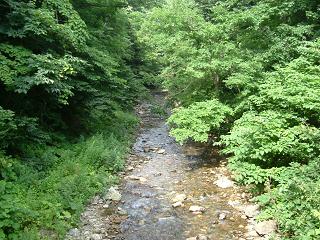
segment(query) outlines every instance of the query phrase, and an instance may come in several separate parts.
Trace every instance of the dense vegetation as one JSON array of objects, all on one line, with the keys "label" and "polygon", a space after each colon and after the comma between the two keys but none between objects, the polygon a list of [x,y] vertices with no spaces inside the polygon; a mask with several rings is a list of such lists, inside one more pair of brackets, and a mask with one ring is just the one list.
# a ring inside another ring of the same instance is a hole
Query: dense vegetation
[{"label": "dense vegetation", "polygon": [[172,101],[177,107],[168,122],[173,126],[171,133],[178,141],[183,142],[190,139],[201,142],[210,141],[221,147],[223,153],[229,157],[229,166],[240,183],[256,186],[256,199],[265,207],[260,219],[272,218],[277,220],[284,239],[320,239],[320,162],[319,157],[320,145],[320,3],[316,0],[229,0],[225,1],[213,0],[167,0],[163,5],[146,12],[141,19],[138,34],[139,40],[144,46],[145,55],[149,61],[157,61],[160,71],[158,77],[162,78],[164,86],[168,89]]},{"label": "dense vegetation", "polygon": [[77,222],[84,205],[94,194],[103,190],[106,185],[116,181],[115,173],[123,168],[123,158],[130,143],[130,139],[137,120],[129,112],[143,89],[142,84],[154,85],[160,82],[168,89],[171,102],[176,108],[168,121],[172,128],[171,134],[181,143],[191,140],[216,144],[229,159],[229,166],[238,182],[254,187],[256,198],[264,208],[261,219],[277,219],[283,239],[320,239],[320,233],[320,145],[320,4],[318,0],[166,0],[2,0],[0,6],[0,239],[62,239],[67,229]]},{"label": "dense vegetation", "polygon": [[140,63],[138,50],[126,7],[127,3],[121,0],[5,0],[0,2],[0,185],[0,239],[62,239],[67,229],[77,222],[84,205],[95,193],[103,190],[105,186],[117,180],[113,174],[122,169],[124,156],[130,143],[130,139],[137,121],[130,113],[132,106],[143,89],[139,76]]}]

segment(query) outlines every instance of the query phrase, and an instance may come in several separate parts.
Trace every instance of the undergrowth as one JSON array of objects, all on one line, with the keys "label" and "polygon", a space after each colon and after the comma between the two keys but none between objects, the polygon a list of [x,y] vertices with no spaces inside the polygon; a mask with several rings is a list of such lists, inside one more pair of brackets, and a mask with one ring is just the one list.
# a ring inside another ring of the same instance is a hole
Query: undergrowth
[{"label": "undergrowth", "polygon": [[[79,139],[77,143],[64,142],[62,145],[42,148],[32,146],[22,159],[17,159],[0,154],[0,239],[16,240],[37,239],[63,239],[66,231],[78,222],[80,215],[89,199],[97,193],[101,192],[108,186],[117,182],[116,173],[123,169],[125,156],[129,148],[137,120],[134,116],[124,113],[118,113],[117,119],[113,125],[106,128],[88,138]],[[39,164],[34,161],[36,158]]]}]

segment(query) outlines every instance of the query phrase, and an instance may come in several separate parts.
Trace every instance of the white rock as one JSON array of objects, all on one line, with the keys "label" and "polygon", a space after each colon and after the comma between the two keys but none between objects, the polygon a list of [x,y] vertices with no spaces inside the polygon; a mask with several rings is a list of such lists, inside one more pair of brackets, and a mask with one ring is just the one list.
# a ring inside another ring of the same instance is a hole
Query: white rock
[{"label": "white rock", "polygon": [[164,154],[166,152],[165,149],[160,149],[156,152],[159,154]]},{"label": "white rock", "polygon": [[179,194],[175,196],[172,200],[174,202],[182,202],[187,198],[186,194]]},{"label": "white rock", "polygon": [[135,176],[132,175],[132,176],[127,177],[131,180],[137,180],[143,183],[148,181],[147,180],[147,179],[143,177]]},{"label": "white rock", "polygon": [[229,188],[234,186],[234,182],[230,180],[225,176],[223,176],[219,178],[215,183],[218,187],[223,188]]},{"label": "white rock", "polygon": [[126,210],[121,208],[122,207],[118,207],[118,213],[121,215],[127,215],[127,211]]},{"label": "white rock", "polygon": [[122,196],[120,192],[118,190],[117,191],[115,187],[111,187],[106,195],[106,197],[104,198],[114,201],[120,201]]},{"label": "white rock", "polygon": [[208,240],[208,237],[202,234],[201,234],[199,235],[198,235],[196,239],[199,240]]},{"label": "white rock", "polygon": [[177,208],[177,207],[181,207],[183,204],[183,203],[179,201],[174,203],[173,202],[172,207]]},{"label": "white rock", "polygon": [[200,206],[191,206],[189,209],[190,212],[196,212],[201,213],[205,211],[205,208]]},{"label": "white rock", "polygon": [[101,240],[104,238],[99,234],[94,234],[90,236],[90,240]]},{"label": "white rock", "polygon": [[245,215],[249,218],[251,218],[256,217],[259,213],[259,205],[248,205],[244,207],[243,211]]},{"label": "white rock", "polygon": [[219,220],[225,220],[227,216],[226,213],[220,213],[219,216]]},{"label": "white rock", "polygon": [[276,221],[272,220],[267,220],[269,221],[265,221],[257,223],[254,228],[256,232],[260,235],[267,235],[272,233],[276,231],[277,229],[277,225]]},{"label": "white rock", "polygon": [[79,229],[75,228],[73,229],[71,229],[68,234],[73,237],[79,237],[80,236],[80,232]]}]

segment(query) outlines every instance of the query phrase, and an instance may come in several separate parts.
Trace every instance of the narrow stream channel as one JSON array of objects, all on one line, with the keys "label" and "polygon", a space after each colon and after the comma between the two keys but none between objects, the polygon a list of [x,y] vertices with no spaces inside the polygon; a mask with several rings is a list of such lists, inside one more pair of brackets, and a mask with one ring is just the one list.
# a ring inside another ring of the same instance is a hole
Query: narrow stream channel
[{"label": "narrow stream channel", "polygon": [[[246,231],[247,221],[241,212],[236,209],[235,205],[243,205],[246,201],[246,194],[244,190],[234,185],[227,188],[218,187],[215,183],[220,177],[229,178],[229,173],[225,166],[225,161],[212,151],[208,154],[205,147],[194,144],[188,144],[184,146],[178,145],[170,135],[164,117],[153,113],[151,104],[143,103],[136,109],[141,121],[141,127],[127,163],[127,168],[120,185],[115,189],[121,193],[121,198],[120,202],[106,201],[101,198],[95,198],[82,217],[82,225],[78,231],[69,233],[69,239],[89,239],[96,240],[100,239],[131,240],[202,240],[261,239],[256,237],[246,238]],[[162,104],[164,100],[164,94],[158,93],[155,97],[157,104]],[[191,211],[193,207],[197,211]]]}]

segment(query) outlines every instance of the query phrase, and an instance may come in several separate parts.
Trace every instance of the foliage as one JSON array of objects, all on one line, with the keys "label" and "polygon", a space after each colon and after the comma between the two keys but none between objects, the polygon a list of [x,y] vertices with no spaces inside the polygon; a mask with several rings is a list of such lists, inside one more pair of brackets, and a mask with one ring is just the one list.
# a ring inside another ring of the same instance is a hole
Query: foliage
[{"label": "foliage", "polygon": [[174,126],[170,133],[175,137],[178,142],[182,142],[190,138],[198,142],[207,142],[209,137],[208,132],[218,131],[225,119],[231,112],[230,108],[222,104],[217,100],[211,100],[209,101],[201,102],[197,102],[191,105],[187,108],[181,108],[169,118],[168,122]]},{"label": "foliage", "polygon": [[131,138],[132,132],[137,120],[128,112],[144,92],[143,82],[135,69],[144,68],[141,54],[131,25],[126,2],[121,0],[40,0],[3,0],[0,5],[0,192],[0,239],[63,239],[66,230],[77,223],[81,212],[88,199],[115,180],[114,176],[123,166],[123,160]]},{"label": "foliage", "polygon": [[[47,147],[40,150],[36,148],[30,149],[23,164],[18,160],[1,155],[0,162],[1,169],[0,188],[1,198],[0,213],[0,239],[23,239],[27,236],[31,239],[63,239],[66,231],[77,223],[84,206],[91,197],[98,192],[102,192],[105,187],[117,181],[116,177],[112,175],[123,168],[124,158],[130,145],[132,133],[137,121],[131,115],[125,114],[127,120],[119,118],[116,126],[111,126],[103,132],[75,144],[65,143],[58,148]],[[39,169],[38,165],[34,164],[34,157],[50,164],[45,168]]]},{"label": "foliage", "polygon": [[254,1],[230,0],[226,1],[212,0],[168,0],[162,5],[147,11],[138,32],[138,40],[147,47],[145,57],[161,65],[159,76],[164,79],[164,86],[168,89],[171,100],[177,107],[169,120],[172,135],[180,142],[190,138],[201,142],[218,139],[214,144],[224,148],[221,152],[229,156],[229,166],[240,183],[256,186],[259,194],[264,193],[259,199],[264,202],[270,194],[273,200],[266,206],[268,217],[277,219],[284,238],[299,239],[319,239],[319,207],[316,199],[320,197],[318,185],[320,180],[316,173],[319,165],[319,101],[320,89],[319,68],[320,30],[319,2],[314,0]]}]

